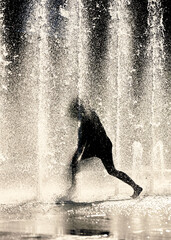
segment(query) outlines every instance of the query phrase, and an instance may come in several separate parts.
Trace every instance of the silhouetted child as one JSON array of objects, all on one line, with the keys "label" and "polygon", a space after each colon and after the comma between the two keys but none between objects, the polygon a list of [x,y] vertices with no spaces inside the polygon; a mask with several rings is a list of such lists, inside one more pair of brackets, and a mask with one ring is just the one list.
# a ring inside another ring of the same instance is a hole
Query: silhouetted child
[{"label": "silhouetted child", "polygon": [[116,169],[113,162],[112,151],[112,144],[105,131],[100,120],[95,111],[91,110],[86,111],[81,101],[78,98],[72,102],[70,107],[70,111],[71,117],[76,119],[80,121],[80,126],[78,132],[78,146],[76,151],[72,159],[71,167],[72,171],[72,188],[76,183],[75,179],[78,168],[78,164],[79,160],[83,160],[89,158],[95,157],[100,158],[105,168],[109,174],[119,179],[128,184],[133,188],[134,192],[131,198],[136,198],[140,194],[143,189],[134,182],[128,175],[123,172]]}]

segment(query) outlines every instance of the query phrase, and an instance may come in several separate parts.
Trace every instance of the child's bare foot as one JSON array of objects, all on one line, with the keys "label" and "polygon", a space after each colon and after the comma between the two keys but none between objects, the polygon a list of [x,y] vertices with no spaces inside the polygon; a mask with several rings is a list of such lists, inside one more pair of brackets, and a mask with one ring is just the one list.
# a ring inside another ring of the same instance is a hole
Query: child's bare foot
[{"label": "child's bare foot", "polygon": [[132,196],[130,196],[134,199],[138,197],[139,196],[143,189],[141,187],[137,185],[137,186],[134,190],[134,192]]}]

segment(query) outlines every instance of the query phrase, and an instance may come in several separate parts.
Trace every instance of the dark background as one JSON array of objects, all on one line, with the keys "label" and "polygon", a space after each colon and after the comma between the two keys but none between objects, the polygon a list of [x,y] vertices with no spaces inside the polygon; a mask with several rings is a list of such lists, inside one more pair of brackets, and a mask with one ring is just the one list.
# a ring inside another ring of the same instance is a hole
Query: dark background
[{"label": "dark background", "polygon": [[[27,33],[25,31],[25,26],[27,18],[34,7],[36,1],[28,0],[7,0],[2,2],[2,7],[4,7],[5,17],[5,40],[7,44],[7,50],[12,53],[8,55],[9,60],[12,60],[13,56],[20,54],[20,50],[23,44],[25,44],[25,38]],[[91,58],[93,65],[96,65],[99,70],[102,65],[106,50],[107,29],[110,17],[109,12],[109,1],[103,0],[84,0],[83,3],[88,12],[88,19],[91,32],[90,36]],[[132,0],[129,6],[132,14],[132,19],[134,22],[133,30],[134,40],[134,65],[136,70],[137,78],[137,85],[141,85],[141,75],[143,66],[144,58],[144,51],[146,47],[147,35],[147,19],[148,13],[147,8],[148,0]],[[170,61],[171,49],[171,4],[170,0],[163,0],[161,1],[163,12],[164,36],[165,34],[164,44],[166,56],[166,63],[165,65],[168,72],[170,72],[170,67],[171,59]],[[50,18],[54,17],[53,16],[52,12],[60,10],[58,6],[68,4],[63,0],[49,0],[49,6]],[[58,27],[58,23],[61,19],[60,16],[55,19],[51,19],[51,27],[53,28]],[[135,53],[141,44],[141,50],[139,55]],[[141,86],[138,90],[141,91]],[[137,94],[141,94],[140,92]]]}]

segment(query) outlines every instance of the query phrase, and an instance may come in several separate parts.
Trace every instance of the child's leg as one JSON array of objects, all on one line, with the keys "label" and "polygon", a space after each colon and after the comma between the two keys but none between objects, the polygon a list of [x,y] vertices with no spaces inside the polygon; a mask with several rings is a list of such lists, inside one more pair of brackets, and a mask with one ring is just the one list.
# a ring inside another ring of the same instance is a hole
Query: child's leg
[{"label": "child's leg", "polygon": [[142,188],[137,185],[127,174],[121,171],[118,171],[115,167],[113,161],[112,154],[111,150],[110,152],[107,152],[109,153],[102,157],[101,158],[101,159],[103,163],[105,168],[110,175],[115,177],[121,180],[132,187],[134,191],[134,194],[131,196],[134,198],[136,197],[141,193],[142,189]]},{"label": "child's leg", "polygon": [[70,168],[71,166],[72,178],[72,186],[75,186],[76,184],[76,174],[78,170],[78,161],[77,160],[73,160],[71,163]]}]

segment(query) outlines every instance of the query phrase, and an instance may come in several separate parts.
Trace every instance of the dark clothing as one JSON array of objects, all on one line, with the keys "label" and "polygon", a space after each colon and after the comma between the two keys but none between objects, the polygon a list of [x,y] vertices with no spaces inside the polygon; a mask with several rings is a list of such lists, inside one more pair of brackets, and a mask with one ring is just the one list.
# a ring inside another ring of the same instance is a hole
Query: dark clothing
[{"label": "dark clothing", "polygon": [[85,147],[84,154],[85,154],[90,157],[96,156],[99,157],[105,154],[106,147],[108,148],[110,147],[111,149],[112,145],[112,144],[110,140],[107,136],[105,131],[98,117],[95,112],[92,112],[91,116],[89,117],[86,116],[81,122],[78,135],[78,147],[86,146]]},{"label": "dark clothing", "polygon": [[[81,158],[82,160],[87,158],[96,157],[100,158],[105,166],[106,168],[106,161],[109,161],[109,159],[112,159],[112,144],[105,131],[105,130],[102,125],[99,118],[95,112],[91,110],[91,115],[87,116],[83,119],[82,119],[78,134],[78,148],[82,149],[83,147],[83,154]],[[112,163],[110,160],[110,164],[113,164],[113,160]]]}]

